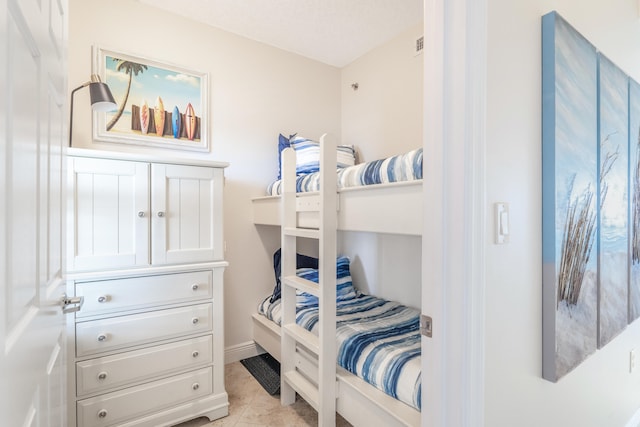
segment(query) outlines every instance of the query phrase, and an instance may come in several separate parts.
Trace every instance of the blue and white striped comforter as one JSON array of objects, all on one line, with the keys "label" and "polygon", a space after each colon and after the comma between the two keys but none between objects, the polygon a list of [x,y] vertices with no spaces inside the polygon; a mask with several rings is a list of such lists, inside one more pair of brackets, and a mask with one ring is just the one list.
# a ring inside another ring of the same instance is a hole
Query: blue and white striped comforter
[{"label": "blue and white striped comforter", "polygon": [[[355,298],[337,301],[337,360],[339,365],[389,395],[419,410],[421,403],[421,341],[419,331],[419,311],[393,302],[366,295],[361,295]],[[314,299],[301,297],[297,309],[297,324],[317,334],[318,320],[318,307]],[[280,299],[271,304],[269,296],[259,306],[259,312],[279,325],[281,320]]]},{"label": "blue and white striped comforter", "polygon": [[[338,175],[337,180],[339,189],[351,187],[416,180],[423,179],[423,150],[420,148],[409,152],[387,158],[359,164],[338,169]],[[311,192],[319,190],[319,172],[297,176],[297,192]],[[268,195],[280,195],[282,179],[269,184],[267,191]]]}]

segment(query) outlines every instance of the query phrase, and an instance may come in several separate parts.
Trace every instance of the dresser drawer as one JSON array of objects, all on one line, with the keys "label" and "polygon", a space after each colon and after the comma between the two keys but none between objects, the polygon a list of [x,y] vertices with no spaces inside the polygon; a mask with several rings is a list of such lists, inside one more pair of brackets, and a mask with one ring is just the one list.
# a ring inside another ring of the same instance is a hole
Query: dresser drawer
[{"label": "dresser drawer", "polygon": [[157,341],[193,334],[210,332],[212,328],[212,303],[149,312],[76,323],[76,355],[80,357]]},{"label": "dresser drawer", "polygon": [[201,397],[212,393],[213,378],[212,370],[210,367],[152,382],[92,398],[77,401],[77,415],[78,425],[85,427],[105,427],[115,425],[127,420],[160,410],[164,410],[189,400]]},{"label": "dresser drawer", "polygon": [[81,310],[75,314],[77,318],[118,312],[160,305],[194,301],[212,298],[212,272],[209,270],[174,274],[85,282],[78,282],[75,286],[75,292],[77,296],[84,296],[84,304]]},{"label": "dresser drawer", "polygon": [[80,362],[76,363],[76,389],[79,396],[114,388],[183,370],[193,369],[199,365],[212,364],[212,335],[152,347]]}]

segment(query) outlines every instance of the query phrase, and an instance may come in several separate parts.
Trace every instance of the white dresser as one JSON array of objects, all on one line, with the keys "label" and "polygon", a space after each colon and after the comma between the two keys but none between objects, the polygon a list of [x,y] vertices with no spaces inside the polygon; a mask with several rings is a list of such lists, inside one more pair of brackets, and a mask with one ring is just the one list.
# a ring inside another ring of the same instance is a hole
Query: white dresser
[{"label": "white dresser", "polygon": [[69,148],[67,169],[67,295],[84,298],[82,308],[69,316],[69,360],[70,418],[78,427],[137,426],[155,427],[174,424],[200,416],[216,419],[228,415],[228,399],[224,385],[223,292],[224,252],[223,227],[223,192],[225,163],[174,159]]}]

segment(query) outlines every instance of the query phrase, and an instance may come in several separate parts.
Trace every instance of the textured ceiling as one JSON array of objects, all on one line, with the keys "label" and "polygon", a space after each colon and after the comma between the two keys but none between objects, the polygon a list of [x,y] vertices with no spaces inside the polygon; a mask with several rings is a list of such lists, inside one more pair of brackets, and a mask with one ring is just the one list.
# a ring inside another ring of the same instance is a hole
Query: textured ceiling
[{"label": "textured ceiling", "polygon": [[343,67],[370,50],[382,44],[423,20],[423,0],[178,0],[139,0],[140,2],[166,10],[254,40],[258,41],[338,67]]}]

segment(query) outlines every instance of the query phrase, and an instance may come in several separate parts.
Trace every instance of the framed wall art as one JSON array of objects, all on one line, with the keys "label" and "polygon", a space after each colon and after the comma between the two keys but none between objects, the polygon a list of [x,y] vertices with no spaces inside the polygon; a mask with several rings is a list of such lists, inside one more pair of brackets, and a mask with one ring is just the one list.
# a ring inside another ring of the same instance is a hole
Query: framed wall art
[{"label": "framed wall art", "polygon": [[543,85],[542,90],[542,130],[543,190],[542,205],[543,229],[543,377],[555,382],[573,369],[597,349],[598,271],[598,148],[598,62],[597,49],[554,12],[543,17],[542,60]]},{"label": "framed wall art", "polygon": [[208,78],[207,74],[120,52],[94,47],[93,52],[93,73],[99,75],[103,81],[109,85],[117,105],[116,109],[106,112],[95,112],[93,119],[93,136],[95,140],[109,142],[168,148],[202,151],[209,151],[208,94]]},{"label": "framed wall art", "polygon": [[623,332],[627,325],[640,316],[640,86],[554,11],[542,17],[542,164],[543,330],[543,378],[555,382],[577,367],[591,354],[605,346]]}]

